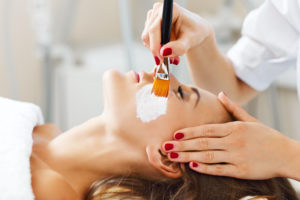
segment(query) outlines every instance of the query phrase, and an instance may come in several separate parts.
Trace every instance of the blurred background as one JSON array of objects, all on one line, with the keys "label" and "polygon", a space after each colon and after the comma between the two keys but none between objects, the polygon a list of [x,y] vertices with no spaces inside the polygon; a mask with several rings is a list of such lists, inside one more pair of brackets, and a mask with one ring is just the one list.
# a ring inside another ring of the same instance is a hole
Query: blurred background
[{"label": "blurred background", "polygon": [[[63,131],[101,113],[103,108],[101,97],[102,88],[101,81],[102,74],[106,69],[115,68],[124,72],[129,70],[148,71],[154,67],[154,61],[151,54],[142,44],[140,37],[143,29],[147,11],[152,8],[154,1],[150,0],[42,0],[0,0],[0,46],[0,96],[35,103],[42,108],[46,121],[57,124]],[[300,107],[297,101],[295,69],[292,69],[280,77],[269,89],[261,94],[245,107],[253,115],[266,124],[273,127],[294,138],[300,139]],[[247,13],[261,4],[264,0],[213,0],[207,1],[185,0],[179,0],[175,2],[206,18],[214,26],[219,47],[225,54],[239,37],[243,20]],[[172,67],[172,71],[182,82],[191,83],[184,58],[179,67]]]}]

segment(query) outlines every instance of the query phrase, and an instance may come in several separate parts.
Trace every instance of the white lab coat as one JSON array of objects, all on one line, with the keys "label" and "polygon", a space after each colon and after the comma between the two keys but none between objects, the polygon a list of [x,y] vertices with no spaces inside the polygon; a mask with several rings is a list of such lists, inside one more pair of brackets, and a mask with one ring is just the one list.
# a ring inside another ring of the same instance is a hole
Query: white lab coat
[{"label": "white lab coat", "polygon": [[259,91],[266,89],[277,76],[290,67],[297,66],[297,77],[298,95],[300,101],[300,0],[266,0],[259,8],[249,13],[244,22],[242,32],[242,36],[239,40],[228,52],[228,57],[232,60],[236,74],[243,81],[255,89]]}]

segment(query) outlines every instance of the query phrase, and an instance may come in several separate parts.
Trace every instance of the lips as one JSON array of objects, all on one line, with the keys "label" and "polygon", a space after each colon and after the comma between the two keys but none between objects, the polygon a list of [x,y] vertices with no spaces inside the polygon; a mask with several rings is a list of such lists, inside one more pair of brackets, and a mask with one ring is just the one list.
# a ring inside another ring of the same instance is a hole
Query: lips
[{"label": "lips", "polygon": [[134,70],[134,73],[136,77],[137,82],[139,83],[140,81],[140,75],[136,72]]},{"label": "lips", "polygon": [[136,79],[136,82],[139,83],[142,81],[144,74],[144,72],[142,71],[138,73],[134,71],[132,71]]}]

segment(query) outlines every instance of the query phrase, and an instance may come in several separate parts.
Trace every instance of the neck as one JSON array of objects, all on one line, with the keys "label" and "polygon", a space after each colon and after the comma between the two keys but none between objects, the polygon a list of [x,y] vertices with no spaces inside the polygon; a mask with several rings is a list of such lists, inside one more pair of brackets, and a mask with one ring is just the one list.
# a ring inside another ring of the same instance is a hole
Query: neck
[{"label": "neck", "polygon": [[89,188],[94,181],[110,176],[125,175],[129,173],[135,172],[146,166],[141,166],[140,160],[144,160],[145,155],[135,146],[130,145],[125,139],[116,134],[116,131],[109,127],[103,116],[100,116],[92,119],[62,134],[50,142],[47,148],[46,158],[45,160],[51,168],[61,174],[79,195],[82,200]]}]

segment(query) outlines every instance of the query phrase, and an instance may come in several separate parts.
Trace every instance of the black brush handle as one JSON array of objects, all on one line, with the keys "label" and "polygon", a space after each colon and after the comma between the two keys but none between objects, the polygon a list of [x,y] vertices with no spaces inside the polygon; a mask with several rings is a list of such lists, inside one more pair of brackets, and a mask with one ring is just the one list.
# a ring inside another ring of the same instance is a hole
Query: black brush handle
[{"label": "black brush handle", "polygon": [[162,20],[162,24],[161,31],[162,29],[161,40],[161,44],[163,45],[169,42],[170,41],[171,29],[172,24],[173,10],[173,0],[164,0],[163,11]]}]

